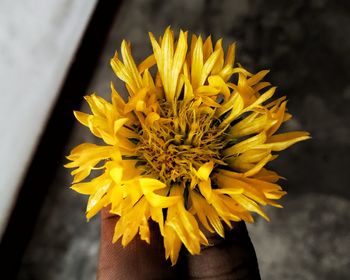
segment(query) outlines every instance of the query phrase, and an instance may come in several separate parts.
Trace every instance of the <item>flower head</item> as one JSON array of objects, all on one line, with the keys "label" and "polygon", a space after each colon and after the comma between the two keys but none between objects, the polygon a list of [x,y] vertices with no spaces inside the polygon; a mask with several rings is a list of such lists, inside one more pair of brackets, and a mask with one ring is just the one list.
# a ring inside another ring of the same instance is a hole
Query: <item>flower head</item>
[{"label": "flower head", "polygon": [[[104,207],[110,206],[113,214],[120,216],[115,228],[113,242],[120,240],[125,247],[138,233],[143,240],[150,243],[149,219],[157,222],[164,240],[165,254],[175,265],[182,243],[191,254],[200,254],[201,245],[209,245],[200,227],[224,237],[224,224],[231,228],[236,221],[253,222],[252,211],[269,220],[261,206],[269,205],[281,207],[276,201],[286,193],[276,182],[281,178],[278,174],[265,168],[268,163],[277,157],[276,153],[287,148],[295,143],[309,138],[309,133],[296,131],[276,134],[281,125],[292,117],[286,110],[286,97],[271,100],[276,88],[263,80],[268,71],[264,70],[254,75],[235,62],[235,44],[230,44],[225,55],[220,38],[214,46],[210,36],[203,42],[202,37],[193,35],[188,46],[188,33],[181,31],[176,42],[172,31],[169,27],[158,41],[150,32],[150,37],[153,53],[137,66],[132,56],[130,43],[123,41],[121,47],[121,60],[117,53],[111,60],[111,65],[118,78],[124,82],[129,96],[125,101],[111,84],[111,103],[94,94],[85,97],[93,114],[74,112],[77,119],[106,144],[101,146],[85,142],[71,151],[67,168],[73,168],[74,178],[72,188],[79,193],[89,195],[86,215],[88,220]],[[90,181],[84,181],[93,170],[99,170],[100,174]]]}]

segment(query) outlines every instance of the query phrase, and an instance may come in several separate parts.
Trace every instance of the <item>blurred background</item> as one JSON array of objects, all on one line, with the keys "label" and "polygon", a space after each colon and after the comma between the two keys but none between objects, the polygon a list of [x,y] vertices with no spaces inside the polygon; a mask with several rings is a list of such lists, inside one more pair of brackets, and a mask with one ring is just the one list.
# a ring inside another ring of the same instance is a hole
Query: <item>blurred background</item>
[{"label": "blurred background", "polygon": [[297,145],[282,153],[271,166],[289,180],[281,182],[288,194],[283,200],[284,209],[266,209],[271,218],[270,224],[259,218],[254,225],[249,225],[249,231],[257,253],[262,279],[274,280],[289,279],[350,279],[350,185],[349,181],[350,159],[350,2],[346,0],[291,0],[287,1],[239,0],[187,0],[69,1],[13,1],[5,0],[0,2],[0,55],[1,135],[0,142],[2,156],[0,190],[2,240],[1,245],[1,267],[8,279],[95,279],[99,244],[99,219],[95,218],[87,224],[84,215],[86,198],[70,190],[71,177],[68,170],[62,167],[71,148],[84,141],[95,141],[87,129],[74,120],[72,110],[88,111],[82,97],[93,92],[108,98],[110,80],[121,88],[109,65],[109,60],[119,48],[123,37],[132,42],[134,56],[138,62],[151,51],[147,31],[160,35],[169,24],[176,30],[182,29],[205,36],[212,34],[214,40],[223,37],[225,45],[233,41],[237,42],[237,60],[251,71],[271,69],[267,79],[278,86],[279,94],[287,94],[289,110],[294,116],[287,128],[310,131],[314,139]]}]

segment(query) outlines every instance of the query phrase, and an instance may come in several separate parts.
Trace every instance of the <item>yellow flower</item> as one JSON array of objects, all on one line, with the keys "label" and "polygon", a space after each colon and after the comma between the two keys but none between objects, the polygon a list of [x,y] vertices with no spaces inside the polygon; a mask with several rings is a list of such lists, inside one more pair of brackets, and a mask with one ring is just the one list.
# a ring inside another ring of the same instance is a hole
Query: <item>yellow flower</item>
[{"label": "yellow flower", "polygon": [[[74,112],[77,119],[91,130],[94,135],[105,142],[104,146],[86,143],[75,148],[67,158],[72,161],[65,166],[73,169],[74,178],[72,189],[89,197],[86,213],[88,220],[104,207],[111,206],[111,213],[120,216],[115,228],[113,242],[120,240],[125,247],[139,233],[141,239],[150,242],[149,219],[157,222],[164,240],[165,254],[175,265],[182,243],[191,254],[200,254],[201,245],[209,245],[200,227],[224,237],[224,223],[231,229],[235,221],[253,222],[252,211],[269,220],[261,206],[269,205],[283,207],[275,201],[287,193],[276,183],[281,177],[276,173],[267,169],[265,165],[277,157],[276,153],[287,148],[295,143],[310,138],[308,133],[299,131],[276,134],[282,123],[290,119],[291,115],[286,112],[286,101],[284,97],[270,101],[276,89],[263,80],[268,71],[263,71],[253,74],[234,62],[235,54],[235,43],[229,46],[225,56],[221,39],[213,44],[210,36],[203,42],[201,36],[192,35],[191,42],[188,47],[188,33],[181,31],[176,42],[172,30],[168,27],[163,36],[157,41],[151,32],[150,37],[153,53],[137,66],[132,56],[130,43],[122,41],[120,60],[117,53],[110,61],[116,76],[124,82],[128,93],[128,100],[123,99],[111,84],[111,103],[94,94],[86,98],[93,114]],[[89,181],[84,181],[93,169],[100,175]]]}]

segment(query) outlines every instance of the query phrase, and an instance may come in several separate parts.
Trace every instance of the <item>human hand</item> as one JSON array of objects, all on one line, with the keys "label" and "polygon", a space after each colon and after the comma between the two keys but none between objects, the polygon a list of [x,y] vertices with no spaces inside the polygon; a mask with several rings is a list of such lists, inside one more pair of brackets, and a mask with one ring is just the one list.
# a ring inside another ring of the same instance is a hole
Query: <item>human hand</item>
[{"label": "human hand", "polygon": [[164,259],[164,250],[161,236],[157,227],[157,224],[150,222],[151,238],[150,245],[136,237],[130,243],[127,247],[123,248],[120,242],[114,244],[111,242],[113,235],[115,225],[118,218],[114,215],[109,214],[108,209],[104,208],[101,214],[102,219],[101,224],[101,241],[99,263],[97,280],[137,279],[234,279],[244,279],[251,280],[260,279],[258,266],[254,248],[251,242],[244,222],[236,223],[233,229],[226,232],[226,237],[223,239],[215,234],[207,234],[208,241],[212,246],[204,247],[200,255],[192,256],[185,250],[181,251],[177,264],[173,267]]}]

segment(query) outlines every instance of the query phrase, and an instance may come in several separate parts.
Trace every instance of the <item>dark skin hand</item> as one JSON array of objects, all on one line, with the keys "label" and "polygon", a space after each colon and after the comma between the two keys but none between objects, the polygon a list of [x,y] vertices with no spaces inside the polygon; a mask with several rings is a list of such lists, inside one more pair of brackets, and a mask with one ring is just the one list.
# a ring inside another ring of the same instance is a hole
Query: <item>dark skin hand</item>
[{"label": "dark skin hand", "polygon": [[127,247],[123,248],[119,240],[115,245],[111,242],[116,222],[118,218],[109,214],[108,209],[103,209],[101,214],[102,218],[101,229],[101,241],[98,273],[97,280],[142,279],[212,279],[253,280],[260,279],[258,266],[254,248],[251,242],[244,222],[236,223],[232,231],[227,231],[225,239],[215,235],[207,234],[208,242],[214,245],[203,248],[200,255],[192,256],[183,248],[180,253],[177,264],[172,267],[169,261],[165,261],[162,239],[156,223],[150,222],[151,240],[151,244],[149,245],[137,236],[129,243]]}]

